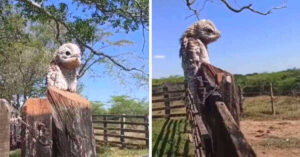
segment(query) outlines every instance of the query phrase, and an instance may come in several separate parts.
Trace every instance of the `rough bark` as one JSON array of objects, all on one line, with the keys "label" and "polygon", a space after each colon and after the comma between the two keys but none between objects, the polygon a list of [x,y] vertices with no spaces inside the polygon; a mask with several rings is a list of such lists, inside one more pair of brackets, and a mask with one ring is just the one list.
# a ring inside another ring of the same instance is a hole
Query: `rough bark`
[{"label": "rough bark", "polygon": [[254,151],[249,144],[245,138],[239,127],[223,102],[218,102],[219,100],[218,96],[210,96],[207,100],[204,108],[203,109],[203,120],[210,130],[213,143],[212,147],[213,149],[213,157],[257,157]]},{"label": "rough bark", "polygon": [[9,105],[7,101],[3,99],[0,99],[0,142],[1,140],[0,149],[1,157],[9,157],[10,143],[10,109]]},{"label": "rough bark", "polygon": [[21,131],[22,138],[22,142],[21,146],[22,152],[22,157],[52,157],[52,123],[51,106],[47,98],[42,99],[38,98],[29,98],[22,109],[22,118],[24,122],[22,125],[22,133]]},{"label": "rough bark", "polygon": [[53,127],[53,152],[55,157],[92,157],[96,156],[96,153],[94,137],[92,123],[92,117],[91,106],[89,102],[78,94],[60,90],[56,88],[52,87],[48,87],[47,93],[48,99],[52,105]]},{"label": "rough bark", "polygon": [[228,72],[225,71],[210,64],[203,63],[197,74],[198,78],[200,76],[202,80],[201,80],[203,85],[204,85],[206,93],[201,93],[200,91],[200,94],[208,94],[203,96],[207,98],[210,94],[217,93],[219,94],[221,98],[220,101],[223,101],[232,115],[238,125],[239,125],[240,105],[240,100],[238,92],[238,90],[236,87],[234,80],[234,76]]}]

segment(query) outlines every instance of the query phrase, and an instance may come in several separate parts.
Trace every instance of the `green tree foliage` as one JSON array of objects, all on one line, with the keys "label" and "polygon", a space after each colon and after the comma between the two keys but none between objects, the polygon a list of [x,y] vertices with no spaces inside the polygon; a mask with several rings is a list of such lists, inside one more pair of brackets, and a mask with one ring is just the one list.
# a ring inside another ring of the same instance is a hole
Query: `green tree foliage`
[{"label": "green tree foliage", "polygon": [[[126,53],[115,55],[110,55],[105,52],[106,48],[117,46],[122,46],[133,43],[129,41],[125,40],[110,41],[110,37],[116,33],[122,31],[128,32],[135,31],[140,28],[147,31],[149,14],[148,0],[99,0],[95,1],[89,0],[74,0],[62,1],[40,0],[17,0],[17,5],[22,14],[33,21],[45,24],[54,24],[55,35],[57,42],[61,43],[70,41],[78,43],[82,49],[86,49],[83,55],[83,66],[81,67],[79,77],[83,76],[88,69],[95,64],[105,64],[108,73],[119,78],[126,78],[126,75],[139,80],[141,82],[147,81],[147,76],[146,72],[147,66],[145,62],[140,63],[133,59],[131,61],[132,56],[137,56],[137,54],[133,54]],[[138,54],[140,61],[145,59]],[[108,32],[103,28],[111,28]],[[112,27],[115,32],[110,32]]]},{"label": "green tree foliage", "polygon": [[48,64],[51,58],[51,47],[43,47],[50,42],[47,36],[47,32],[45,32],[42,25],[34,24],[30,23],[19,14],[15,13],[12,7],[8,6],[2,6],[2,9],[0,19],[0,80],[0,97],[5,98],[8,100],[14,100],[16,107],[20,107],[21,101],[25,100],[29,97],[42,95],[44,91],[45,83],[44,79],[47,69]]},{"label": "green tree foliage", "polygon": [[124,96],[113,96],[110,102],[112,105],[113,106],[109,109],[109,113],[112,114],[148,114],[148,102],[147,102],[143,100],[139,101],[135,99],[129,98],[131,97],[126,96],[122,95]]},{"label": "green tree foliage", "polygon": [[[274,84],[273,85],[273,90],[275,94],[279,95],[283,95],[290,94],[291,90],[295,90],[300,91],[300,70],[298,69],[289,69],[287,70],[278,72],[266,73],[255,73],[243,75],[239,74],[234,75],[236,84],[241,86],[246,94],[253,95],[257,95],[268,94],[270,90],[270,83]],[[157,85],[161,85],[164,83],[170,83],[183,82],[185,77],[181,76],[170,76],[170,77],[155,79],[152,80],[152,84],[153,86]]]},{"label": "green tree foliage", "polygon": [[[110,39],[122,31],[129,32],[135,31],[140,28],[148,29],[148,0],[113,0],[109,1],[105,0],[94,1],[88,0],[69,0],[65,1],[43,0],[2,0],[0,4],[0,97],[15,101],[15,105],[19,106],[29,97],[38,97],[44,94],[45,88],[45,79],[47,67],[52,57],[52,53],[64,42],[74,42],[78,44],[83,52],[82,63],[79,75],[79,79],[96,64],[105,66],[107,71],[102,71],[107,75],[118,77],[120,79],[130,79],[134,78],[139,84],[146,84],[148,75],[145,72],[147,68],[146,62],[141,61],[145,59],[137,53],[125,53],[120,50],[112,55],[105,52],[107,48],[118,47],[134,44],[127,39],[115,40]],[[100,75],[95,72],[95,77]],[[131,57],[136,55],[136,58]]]},{"label": "green tree foliage", "polygon": [[171,75],[171,76],[163,78],[156,79],[152,79],[152,85],[156,86],[157,85],[162,85],[164,83],[173,83],[184,82],[184,80],[185,80],[183,76],[175,75]]},{"label": "green tree foliage", "polygon": [[236,83],[240,85],[244,88],[244,92],[249,94],[253,93],[253,95],[259,95],[269,93],[270,87],[269,83],[273,83],[273,89],[275,94],[282,95],[290,94],[291,90],[298,88],[298,83],[297,78],[299,78],[300,76],[300,70],[298,69],[290,69],[284,71],[268,73],[264,73],[256,74],[258,73],[243,75],[236,75],[235,80],[236,78]]},{"label": "green tree foliage", "polygon": [[93,101],[95,102],[91,102],[92,106],[92,110],[93,114],[97,114],[95,115],[100,114],[107,114],[107,110],[105,110],[104,105],[102,102],[98,101]]}]

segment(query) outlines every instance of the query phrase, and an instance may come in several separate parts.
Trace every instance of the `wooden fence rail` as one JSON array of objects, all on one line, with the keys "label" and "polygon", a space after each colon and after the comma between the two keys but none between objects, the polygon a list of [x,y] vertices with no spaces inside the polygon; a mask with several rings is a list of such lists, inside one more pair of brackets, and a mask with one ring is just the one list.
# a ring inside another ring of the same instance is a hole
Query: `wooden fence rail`
[{"label": "wooden fence rail", "polygon": [[[119,146],[119,147],[123,148],[131,146],[138,147],[147,147],[149,144],[149,140],[148,115],[93,115],[94,131],[96,133],[94,133],[96,137],[98,136],[103,137],[103,140],[96,138],[96,144],[103,144],[115,146]],[[131,133],[138,134],[141,136],[126,135],[126,133]],[[112,138],[119,138],[119,141],[112,140],[108,139],[111,137]],[[138,128],[140,129],[136,129],[137,126],[143,126],[144,129]],[[130,139],[130,141],[134,141],[134,143],[130,142],[129,141],[125,139]],[[143,145],[141,141],[145,141]],[[110,131],[116,131],[114,132],[108,132]],[[115,126],[110,126],[110,125],[114,125]],[[98,125],[103,125],[101,126]],[[97,131],[102,131],[100,132]]]},{"label": "wooden fence rail", "polygon": [[[171,103],[178,101],[184,101],[185,97],[185,92],[184,83],[166,83],[160,86],[154,86],[153,89],[152,94],[153,98],[157,96],[157,99],[152,99],[152,111],[164,111],[164,114],[160,114],[158,115],[154,113],[153,113],[152,117],[153,119],[160,118],[164,118],[181,117],[185,117],[186,115],[184,102],[175,105]],[[181,109],[185,110],[179,113],[175,113],[171,112],[175,109]]]},{"label": "wooden fence rail", "polygon": [[[185,92],[184,97],[184,103],[180,105],[177,104],[178,108],[182,107],[186,107],[186,113],[185,115],[189,121],[192,129],[191,133],[193,137],[193,141],[195,146],[195,157],[222,157],[226,156],[235,157],[256,157],[255,153],[245,138],[239,127],[238,112],[233,112],[235,108],[241,106],[242,102],[238,101],[243,99],[242,95],[237,94],[242,92],[236,92],[234,85],[223,82],[219,91],[210,92],[212,91],[207,91],[207,89],[202,82],[202,85],[198,84],[197,92],[198,98],[194,98],[190,91],[185,86],[185,90],[179,90],[175,92],[174,91],[170,92],[165,88],[164,92],[157,92],[157,86],[152,96],[157,96],[160,94],[165,94]],[[168,118],[173,114],[159,116],[154,114],[151,118]],[[168,107],[161,107],[153,108],[152,111],[168,109],[172,109],[172,106]],[[164,96],[164,99],[171,101],[168,97]],[[209,80],[214,78],[205,78]],[[158,100],[153,101],[158,103]],[[173,108],[177,108],[175,105]],[[233,84],[234,80],[232,80]],[[232,106],[237,105],[239,106]]]}]

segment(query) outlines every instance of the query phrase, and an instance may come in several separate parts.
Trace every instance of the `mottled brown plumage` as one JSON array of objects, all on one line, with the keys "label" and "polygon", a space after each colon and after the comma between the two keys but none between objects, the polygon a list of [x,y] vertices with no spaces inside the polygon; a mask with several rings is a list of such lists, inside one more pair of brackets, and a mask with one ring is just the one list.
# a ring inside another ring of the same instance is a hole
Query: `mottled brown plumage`
[{"label": "mottled brown plumage", "polygon": [[66,43],[61,46],[55,53],[50,65],[48,69],[47,80],[47,86],[53,86],[60,89],[65,90],[71,91],[72,92],[76,92],[77,88],[77,82],[78,68],[80,67],[81,61],[81,53],[79,48],[77,45],[70,43]]},{"label": "mottled brown plumage", "polygon": [[207,45],[212,42],[217,40],[220,36],[220,33],[216,28],[213,23],[209,20],[200,20],[189,27],[182,36],[180,40],[181,44],[180,52],[180,56],[182,59],[182,67],[184,71],[184,75],[193,94],[194,92],[194,88],[193,90],[194,82],[194,77],[196,74],[202,63],[210,63],[209,58],[208,50],[207,49]]}]

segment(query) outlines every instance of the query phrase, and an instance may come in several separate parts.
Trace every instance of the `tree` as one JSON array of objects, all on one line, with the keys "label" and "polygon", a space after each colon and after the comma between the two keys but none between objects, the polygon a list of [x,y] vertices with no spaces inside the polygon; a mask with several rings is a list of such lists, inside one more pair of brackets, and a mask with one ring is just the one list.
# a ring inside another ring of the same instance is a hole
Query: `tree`
[{"label": "tree", "polygon": [[[234,7],[228,0],[185,0],[185,3],[188,8],[188,9],[192,11],[194,16],[196,16],[197,19],[200,20],[199,15],[198,9],[196,9],[192,7],[195,3],[195,2],[199,1],[203,2],[203,5],[201,9],[200,10],[204,9],[206,4],[206,3],[211,2],[220,2],[226,6],[226,8],[235,13],[239,13],[244,11],[247,10],[260,15],[268,15],[272,13],[273,11],[274,10],[279,9],[286,8],[286,4],[285,0],[282,0],[283,4],[282,5],[277,7],[273,7],[265,12],[257,10],[252,7],[253,6],[251,3],[246,5],[244,5],[238,8]],[[233,1],[236,3],[237,5],[237,1]]]},{"label": "tree", "polygon": [[[117,31],[121,31],[123,30],[127,32],[136,30],[140,27],[147,30],[148,24],[148,15],[149,13],[148,0],[101,0],[97,1],[87,0],[72,0],[72,3],[56,2],[45,0],[39,0],[35,1],[31,0],[17,0],[19,8],[25,16],[34,21],[38,21],[44,23],[54,23],[56,26],[56,40],[60,43],[68,41],[74,41],[78,43],[82,49],[85,49],[83,56],[83,64],[80,70],[79,77],[82,77],[85,73],[88,70],[95,64],[108,64],[107,69],[110,71],[121,71],[123,76],[128,74],[133,77],[145,81],[147,80],[146,70],[147,66],[143,65],[139,67],[131,67],[128,59],[121,58],[120,55],[114,56],[104,53],[105,48],[113,46],[121,46],[132,43],[126,40],[110,41],[106,38],[114,34],[106,31],[100,27],[112,26]],[[76,11],[69,9],[71,5],[76,7]],[[79,12],[88,16],[78,16]],[[102,46],[100,48],[96,47],[99,42]]]},{"label": "tree", "polygon": [[112,105],[113,106],[109,109],[109,113],[114,114],[148,114],[148,102],[147,102],[143,100],[139,101],[135,99],[129,98],[131,97],[126,96],[122,95],[124,96],[113,96],[110,102]]},{"label": "tree", "polygon": [[97,115],[98,114],[107,114],[107,112],[104,107],[104,104],[102,102],[98,101],[93,101],[95,102],[91,102],[92,106],[92,110],[93,114]]},{"label": "tree", "polygon": [[[45,89],[45,80],[47,67],[50,62],[53,53],[62,43],[69,42],[75,42],[80,46],[83,53],[82,58],[83,63],[79,72],[79,78],[85,75],[87,71],[91,71],[92,67],[96,65],[105,66],[107,74],[118,79],[133,79],[141,85],[147,84],[147,62],[144,62],[145,57],[136,52],[130,53],[123,53],[122,49],[113,55],[105,52],[107,48],[124,46],[134,44],[130,41],[126,39],[112,40],[111,37],[116,36],[118,32],[125,31],[126,33],[135,31],[141,28],[147,31],[148,23],[148,0],[127,0],[123,1],[117,0],[101,0],[97,1],[85,0],[56,1],[46,0],[3,0],[0,4],[0,96],[15,102],[15,106],[20,106],[28,97],[44,95]],[[136,58],[141,60],[139,63]],[[107,27],[111,29],[106,30]]]},{"label": "tree", "polygon": [[44,78],[46,74],[48,64],[51,58],[51,48],[43,46],[49,43],[47,35],[42,26],[37,24],[33,25],[29,24],[27,20],[20,15],[15,13],[13,9],[9,5],[5,6],[2,6],[0,20],[0,67],[0,97],[5,98],[10,101],[14,100],[13,105],[17,107],[29,97],[34,96],[40,96],[44,93],[45,85]]}]

